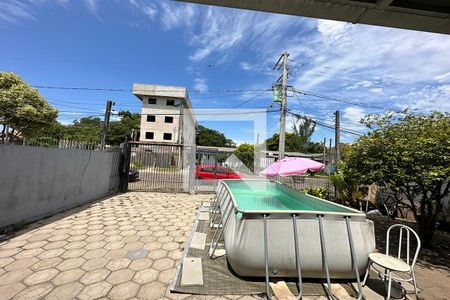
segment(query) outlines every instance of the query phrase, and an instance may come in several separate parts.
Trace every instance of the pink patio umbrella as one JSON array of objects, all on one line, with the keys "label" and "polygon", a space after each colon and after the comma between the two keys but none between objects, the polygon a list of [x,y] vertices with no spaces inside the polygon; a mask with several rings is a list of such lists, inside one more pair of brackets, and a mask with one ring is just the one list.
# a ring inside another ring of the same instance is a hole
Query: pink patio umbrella
[{"label": "pink patio umbrella", "polygon": [[306,173],[308,170],[313,171],[318,171],[324,169],[325,165],[321,163],[305,158],[289,157],[277,161],[273,163],[265,169],[259,174],[270,177],[279,175],[282,176],[287,176]]}]

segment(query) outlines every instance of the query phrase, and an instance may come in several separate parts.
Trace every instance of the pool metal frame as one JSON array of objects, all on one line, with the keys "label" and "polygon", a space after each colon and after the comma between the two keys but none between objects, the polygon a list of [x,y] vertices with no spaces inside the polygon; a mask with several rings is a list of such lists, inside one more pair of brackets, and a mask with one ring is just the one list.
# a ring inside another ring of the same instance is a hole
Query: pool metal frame
[{"label": "pool metal frame", "polygon": [[[210,208],[212,215],[210,226],[211,230],[217,227],[211,240],[209,252],[210,259],[214,259],[214,254],[224,231],[224,228],[233,212],[236,214],[241,213],[243,218],[246,214],[254,216],[259,215],[263,218],[264,234],[265,286],[268,299],[273,299],[270,290],[270,285],[268,245],[267,222],[267,217],[271,214],[291,215],[293,221],[294,243],[294,248],[298,280],[297,284],[298,290],[298,294],[297,299],[301,299],[303,290],[302,287],[302,281],[298,240],[297,218],[299,214],[307,214],[316,215],[319,225],[319,229],[322,257],[325,267],[327,285],[324,287],[329,299],[337,300],[337,297],[333,295],[331,287],[331,281],[325,244],[325,240],[323,231],[323,212],[319,211],[289,210],[240,210],[232,192],[227,184],[221,183],[218,188],[217,194]],[[346,222],[347,232],[350,247],[352,262],[357,281],[358,289],[358,295],[357,300],[363,299],[362,285],[358,271],[352,235],[349,221],[351,217],[362,216],[359,211],[334,203],[331,204],[342,207],[350,211],[354,211],[356,213],[345,213],[344,218]],[[226,205],[223,213],[219,212],[227,197],[222,197],[225,193],[232,199]],[[343,213],[327,212],[327,214],[332,215],[342,216]],[[320,201],[328,201],[311,195],[307,195]],[[248,181],[261,181],[261,179],[249,179]],[[277,180],[276,183],[281,184]],[[232,181],[231,179],[225,181]]]}]

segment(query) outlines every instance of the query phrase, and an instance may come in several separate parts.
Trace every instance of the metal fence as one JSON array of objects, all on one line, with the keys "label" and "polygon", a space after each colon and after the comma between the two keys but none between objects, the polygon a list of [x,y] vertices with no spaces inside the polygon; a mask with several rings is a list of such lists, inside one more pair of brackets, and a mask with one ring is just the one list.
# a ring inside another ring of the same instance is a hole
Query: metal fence
[{"label": "metal fence", "polygon": [[33,138],[29,139],[16,140],[11,143],[17,145],[27,146],[44,147],[53,148],[70,149],[93,150],[100,150],[100,144],[95,142],[77,141],[65,139],[60,139],[60,140],[52,138]]},{"label": "metal fence", "polygon": [[[200,150],[193,146],[187,146],[180,144],[169,144],[149,142],[130,142],[125,145],[126,150],[124,155],[125,165],[130,169],[125,171],[128,175],[127,190],[134,191],[158,191],[179,192],[183,191],[210,192],[214,192],[218,181],[223,178],[219,175],[222,167],[231,168],[235,170],[245,178],[261,178],[258,174],[254,174],[250,171],[251,174],[243,174],[241,169],[236,169],[236,163],[230,163],[232,157],[231,153],[223,153],[217,150],[205,149]],[[279,177],[275,179],[294,189],[303,191],[312,188],[317,188],[324,189],[328,195],[332,195],[334,191],[327,176],[291,176],[289,177]],[[216,170],[213,175],[206,178],[198,177],[196,173],[196,167],[201,166],[207,166],[211,169]]]},{"label": "metal fence", "polygon": [[325,189],[329,195],[334,193],[334,189],[332,186],[328,177],[316,176],[290,176],[288,177],[278,177],[277,180],[286,185],[292,188],[300,191],[304,191],[311,188],[321,189]]},{"label": "metal fence", "polygon": [[191,165],[187,163],[186,158],[185,151],[190,151],[192,147],[175,144],[171,145],[155,143],[130,142],[128,147],[129,151],[129,169],[130,167],[129,177],[128,190],[137,191],[141,190],[146,191],[150,190],[159,191],[188,191],[191,183],[191,176],[193,176],[193,169]]}]

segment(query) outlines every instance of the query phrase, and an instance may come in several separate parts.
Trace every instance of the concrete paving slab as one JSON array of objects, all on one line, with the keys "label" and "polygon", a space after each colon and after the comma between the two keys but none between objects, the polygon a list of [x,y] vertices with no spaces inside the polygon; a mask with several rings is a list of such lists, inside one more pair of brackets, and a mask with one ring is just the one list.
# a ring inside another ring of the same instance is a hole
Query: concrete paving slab
[{"label": "concrete paving slab", "polygon": [[206,249],[205,248],[207,234],[198,232],[195,232],[193,235],[190,246],[190,248],[202,250]]},{"label": "concrete paving slab", "polygon": [[183,261],[182,267],[181,284],[182,286],[197,285],[203,285],[202,259],[200,258],[185,258]]},{"label": "concrete paving slab", "polygon": [[209,212],[200,212],[199,215],[199,220],[204,221],[208,221],[209,219]]}]

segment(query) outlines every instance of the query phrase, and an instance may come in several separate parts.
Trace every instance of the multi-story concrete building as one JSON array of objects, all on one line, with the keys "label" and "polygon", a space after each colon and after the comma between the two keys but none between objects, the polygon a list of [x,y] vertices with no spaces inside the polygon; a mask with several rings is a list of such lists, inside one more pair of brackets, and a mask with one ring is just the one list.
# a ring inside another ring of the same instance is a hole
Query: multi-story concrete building
[{"label": "multi-story concrete building", "polygon": [[133,94],[139,98],[142,102],[141,119],[140,134],[139,141],[153,142],[175,144],[194,145],[195,141],[195,119],[192,113],[192,107],[188,97],[188,93],[185,87],[139,84],[138,83],[133,85]]}]

